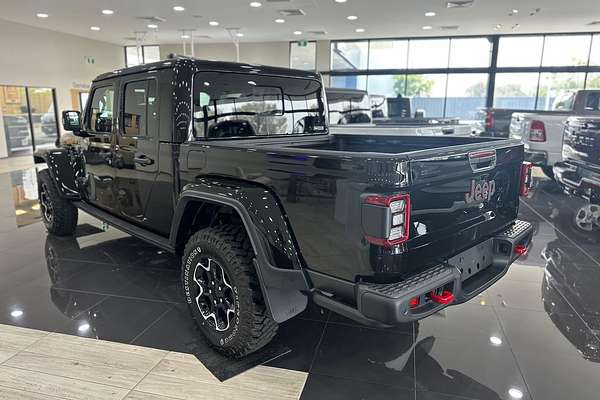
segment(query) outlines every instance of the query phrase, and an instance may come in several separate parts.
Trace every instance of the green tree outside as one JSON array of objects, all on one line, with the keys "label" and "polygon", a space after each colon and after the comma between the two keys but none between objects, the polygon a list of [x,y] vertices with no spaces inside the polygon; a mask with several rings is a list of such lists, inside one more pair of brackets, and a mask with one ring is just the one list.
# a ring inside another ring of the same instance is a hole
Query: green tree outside
[{"label": "green tree outside", "polygon": [[425,97],[430,96],[435,81],[426,78],[422,75],[406,75],[408,76],[398,75],[394,77],[394,84],[393,88],[395,93],[406,97],[415,97],[413,96]]}]

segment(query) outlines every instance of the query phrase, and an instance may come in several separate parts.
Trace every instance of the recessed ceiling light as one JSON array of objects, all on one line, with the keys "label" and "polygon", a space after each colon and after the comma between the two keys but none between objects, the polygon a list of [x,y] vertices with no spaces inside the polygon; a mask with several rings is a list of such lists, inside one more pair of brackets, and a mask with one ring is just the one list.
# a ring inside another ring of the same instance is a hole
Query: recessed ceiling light
[{"label": "recessed ceiling light", "polygon": [[335,0],[336,3],[345,3],[348,1],[346,0]]},{"label": "recessed ceiling light", "polygon": [[519,10],[517,9],[512,9],[512,13],[514,14],[518,14],[519,12]]},{"label": "recessed ceiling light", "polygon": [[502,24],[497,24],[494,29],[497,30],[501,29],[502,28]]},{"label": "recessed ceiling light", "polygon": [[514,388],[510,388],[508,392],[511,397],[515,399],[521,399],[523,396],[523,394],[521,390]]},{"label": "recessed ceiling light", "polygon": [[491,344],[498,346],[502,344],[503,343],[501,339],[502,338],[500,338],[496,336],[491,336],[489,339]]},{"label": "recessed ceiling light", "polygon": [[240,32],[239,32],[235,34],[237,35],[235,36],[240,37],[244,37],[244,33]]},{"label": "recessed ceiling light", "polygon": [[10,315],[13,317],[18,318],[22,316],[24,311],[16,309],[18,310],[13,310]]},{"label": "recessed ceiling light", "polygon": [[82,332],[86,332],[90,329],[90,325],[87,323],[83,323],[78,326],[78,331],[84,333]]},{"label": "recessed ceiling light", "polygon": [[262,5],[262,3],[257,1],[254,1],[249,3],[250,7],[257,8],[261,7]]},{"label": "recessed ceiling light", "polygon": [[181,12],[185,10],[186,9],[182,6],[173,6],[173,10],[179,12]]},{"label": "recessed ceiling light", "polygon": [[354,15],[350,15],[350,16],[345,17],[349,20],[353,21],[358,19],[358,17]]},{"label": "recessed ceiling light", "polygon": [[296,35],[302,35],[303,32],[301,31],[294,31],[293,34]]},{"label": "recessed ceiling light", "polygon": [[158,27],[158,25],[154,24],[149,24],[148,23],[147,28],[152,29],[157,29]]},{"label": "recessed ceiling light", "polygon": [[361,33],[365,32],[365,29],[363,28],[359,28],[355,29],[356,34],[357,33]]},{"label": "recessed ceiling light", "polygon": [[279,18],[277,19],[276,19],[273,21],[279,24],[281,24],[285,23],[285,19]]},{"label": "recessed ceiling light", "polygon": [[214,26],[218,26],[219,24],[219,22],[217,21],[209,21],[209,25]]},{"label": "recessed ceiling light", "polygon": [[91,25],[90,30],[95,31],[100,31],[101,28],[97,26],[92,26]]},{"label": "recessed ceiling light", "polygon": [[106,15],[110,15],[114,14],[114,11],[110,9],[104,9],[100,12],[102,12],[102,14]]},{"label": "recessed ceiling light", "polygon": [[186,34],[182,34],[181,37],[183,39],[190,39],[190,35]]},{"label": "recessed ceiling light", "polygon": [[427,17],[432,17],[436,16],[436,12],[430,11],[427,12],[426,11],[424,15]]},{"label": "recessed ceiling light", "polygon": [[36,13],[36,17],[41,18],[47,18],[50,16],[46,13]]},{"label": "recessed ceiling light", "polygon": [[422,29],[425,30],[429,30],[433,29],[433,27],[428,25],[424,26],[422,26]]}]

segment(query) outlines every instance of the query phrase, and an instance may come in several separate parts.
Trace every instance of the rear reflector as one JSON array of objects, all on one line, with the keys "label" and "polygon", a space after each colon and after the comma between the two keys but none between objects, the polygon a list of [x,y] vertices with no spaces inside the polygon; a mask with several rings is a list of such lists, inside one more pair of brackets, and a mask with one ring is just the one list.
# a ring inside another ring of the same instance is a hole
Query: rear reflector
[{"label": "rear reflector", "polygon": [[485,128],[488,129],[493,129],[495,123],[494,116],[493,112],[489,111],[487,111],[485,118]]},{"label": "rear reflector", "polygon": [[516,245],[514,249],[514,253],[520,255],[526,255],[528,251],[527,247],[525,245],[521,244],[517,245]]},{"label": "rear reflector", "polygon": [[392,247],[401,244],[409,239],[410,229],[410,194],[399,194],[390,196],[374,195],[370,195],[365,198],[365,204],[381,207],[383,212],[388,215],[385,225],[379,232],[386,232],[387,237],[377,237],[379,234],[373,235],[365,234],[365,239],[372,244],[387,247]]},{"label": "rear reflector", "polygon": [[520,185],[519,194],[522,196],[527,196],[531,189],[533,184],[532,177],[532,163],[525,161],[521,164],[520,179]]},{"label": "rear reflector", "polygon": [[454,301],[454,295],[449,291],[444,290],[441,295],[436,294],[435,292],[431,292],[430,295],[431,300],[436,303],[441,304],[449,304]]},{"label": "rear reflector", "polygon": [[418,306],[420,303],[420,298],[418,297],[414,297],[416,298],[412,298],[409,302],[409,306],[410,308],[414,308]]},{"label": "rear reflector", "polygon": [[545,126],[543,122],[538,120],[535,120],[531,122],[529,134],[529,140],[533,142],[545,142],[546,140],[546,135]]}]

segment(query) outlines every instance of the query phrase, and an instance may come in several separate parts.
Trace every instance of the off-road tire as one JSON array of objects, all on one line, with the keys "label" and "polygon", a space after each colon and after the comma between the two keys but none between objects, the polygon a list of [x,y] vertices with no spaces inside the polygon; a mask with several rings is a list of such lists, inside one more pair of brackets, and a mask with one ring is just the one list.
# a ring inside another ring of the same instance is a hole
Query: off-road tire
[{"label": "off-road tire", "polygon": [[75,231],[78,219],[78,210],[71,202],[62,198],[47,169],[38,172],[38,193],[40,201],[40,210],[42,219],[46,228],[49,233],[59,236],[65,236],[72,235]]},{"label": "off-road tire", "polygon": [[[186,245],[182,259],[182,283],[185,299],[199,328],[211,345],[220,352],[230,357],[239,358],[254,352],[269,343],[276,333],[278,326],[268,313],[254,266],[252,262],[254,255],[250,242],[243,227],[232,225],[224,225],[204,229],[197,232],[190,237]],[[200,261],[208,257],[217,262],[228,277],[234,296],[234,314],[225,331],[218,331],[211,320],[204,317],[196,300],[200,292],[199,285],[193,278]]]}]

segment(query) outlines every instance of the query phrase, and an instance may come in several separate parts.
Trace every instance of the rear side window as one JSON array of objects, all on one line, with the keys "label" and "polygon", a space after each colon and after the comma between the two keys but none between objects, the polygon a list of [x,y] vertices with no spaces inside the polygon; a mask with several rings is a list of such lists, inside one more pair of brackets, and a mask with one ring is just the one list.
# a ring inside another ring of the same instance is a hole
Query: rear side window
[{"label": "rear side window", "polygon": [[221,138],[326,133],[325,117],[326,113],[322,97],[322,86],[318,80],[235,73],[201,72],[194,77],[194,129],[196,137],[211,138]]},{"label": "rear side window", "polygon": [[87,128],[92,131],[99,133],[112,133],[113,117],[114,93],[114,88],[111,86],[97,87],[93,92],[91,106],[89,112],[88,124]]},{"label": "rear side window", "polygon": [[155,136],[156,131],[158,124],[158,116],[156,92],[156,81],[152,80],[144,80],[126,83],[124,88],[123,119],[123,134],[127,136]]},{"label": "rear side window", "polygon": [[592,92],[590,93],[589,93],[586,99],[585,110],[588,111],[600,111],[600,92]]}]

